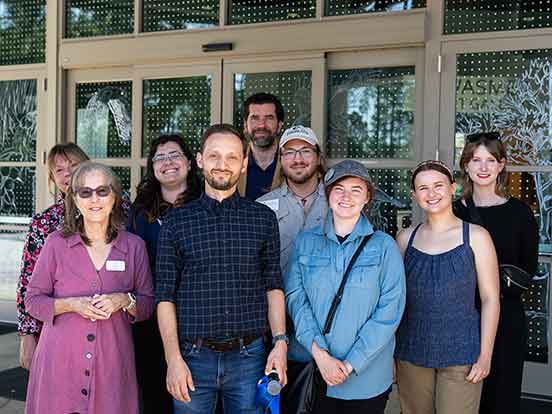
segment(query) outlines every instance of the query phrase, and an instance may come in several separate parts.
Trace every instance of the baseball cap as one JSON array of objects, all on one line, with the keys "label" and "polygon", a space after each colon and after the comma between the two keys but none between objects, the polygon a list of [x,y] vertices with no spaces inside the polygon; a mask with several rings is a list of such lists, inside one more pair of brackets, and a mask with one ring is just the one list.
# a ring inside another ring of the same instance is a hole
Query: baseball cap
[{"label": "baseball cap", "polygon": [[324,186],[327,187],[344,177],[357,177],[363,180],[372,185],[373,183],[367,169],[364,165],[359,162],[351,160],[345,160],[338,163],[329,169],[326,173],[324,177]]},{"label": "baseball cap", "polygon": [[288,142],[294,139],[302,140],[314,146],[319,145],[317,137],[312,129],[301,125],[296,125],[285,130],[280,139],[279,148],[281,148]]}]

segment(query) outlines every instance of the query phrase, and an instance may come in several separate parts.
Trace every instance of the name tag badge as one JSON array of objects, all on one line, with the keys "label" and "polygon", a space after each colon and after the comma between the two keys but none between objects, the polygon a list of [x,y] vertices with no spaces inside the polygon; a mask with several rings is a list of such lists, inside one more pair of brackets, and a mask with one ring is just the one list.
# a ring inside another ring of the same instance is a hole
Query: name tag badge
[{"label": "name tag badge", "polygon": [[279,210],[279,199],[270,199],[272,200],[267,200],[260,202],[263,204],[264,204],[272,210],[276,212]]},{"label": "name tag badge", "polygon": [[121,271],[119,272],[125,271],[125,262],[120,260],[107,260],[106,265],[106,270],[111,271]]}]

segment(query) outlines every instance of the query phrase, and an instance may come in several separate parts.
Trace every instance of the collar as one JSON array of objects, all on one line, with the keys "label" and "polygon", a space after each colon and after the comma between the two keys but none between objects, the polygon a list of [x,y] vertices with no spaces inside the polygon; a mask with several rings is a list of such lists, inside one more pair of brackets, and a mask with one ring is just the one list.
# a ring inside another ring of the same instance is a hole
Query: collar
[{"label": "collar", "polygon": [[272,162],[269,165],[265,170],[261,169],[256,162],[255,158],[253,155],[253,151],[249,151],[248,156],[248,169],[250,165],[252,168],[256,168],[264,172],[270,171],[270,170],[275,168],[278,156],[278,153],[276,152]]},{"label": "collar", "polygon": [[[118,233],[116,237],[112,242],[112,248],[116,248],[118,250],[123,253],[128,253],[128,247],[127,238],[123,235],[124,231],[122,228]],[[67,243],[70,248],[72,248],[80,244],[86,246],[80,235],[81,234],[73,234],[67,238]]]},{"label": "collar", "polygon": [[[293,197],[294,195],[287,184],[287,179],[288,178],[284,179],[281,185],[282,196],[286,197],[289,196]],[[317,190],[317,194],[320,196],[324,195],[325,198],[325,191],[324,186],[321,179],[319,181]]]},{"label": "collar", "polygon": [[[359,219],[356,224],[353,230],[345,242],[346,243],[365,236],[374,233],[375,231],[372,225],[364,214],[361,214]],[[333,223],[333,213],[329,208],[326,220],[323,226],[318,227],[315,229],[315,233],[322,235],[333,241],[338,242]]]},{"label": "collar", "polygon": [[208,196],[206,192],[203,192],[200,198],[200,202],[206,209],[211,210],[222,207],[223,208],[229,208],[236,209],[239,207],[239,203],[242,198],[236,190],[229,198],[224,199],[220,202]]}]

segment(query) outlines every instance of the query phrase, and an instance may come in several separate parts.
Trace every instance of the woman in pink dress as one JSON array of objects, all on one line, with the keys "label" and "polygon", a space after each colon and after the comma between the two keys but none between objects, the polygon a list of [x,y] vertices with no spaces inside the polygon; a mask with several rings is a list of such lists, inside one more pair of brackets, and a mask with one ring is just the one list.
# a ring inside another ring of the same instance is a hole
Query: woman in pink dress
[{"label": "woman in pink dress", "polygon": [[153,310],[153,292],[151,274],[144,242],[138,237],[124,231],[125,218],[122,207],[122,193],[119,181],[109,168],[99,163],[85,162],[74,172],[66,198],[65,221],[63,230],[55,232],[49,236],[34,270],[25,301],[27,312],[43,322],[43,329],[32,363],[26,408],[26,414],[76,414],[138,414],[138,400],[133,347],[130,323],[149,318]]}]

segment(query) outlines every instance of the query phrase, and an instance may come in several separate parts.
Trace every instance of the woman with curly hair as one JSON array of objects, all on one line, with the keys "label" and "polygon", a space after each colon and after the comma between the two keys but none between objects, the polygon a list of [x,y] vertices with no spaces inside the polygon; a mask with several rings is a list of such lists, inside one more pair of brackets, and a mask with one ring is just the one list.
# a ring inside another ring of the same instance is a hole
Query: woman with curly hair
[{"label": "woman with curly hair", "polygon": [[[137,188],[137,196],[133,204],[128,230],[140,236],[146,243],[155,285],[155,267],[158,237],[164,218],[170,211],[198,197],[201,192],[201,184],[195,159],[180,135],[162,135],[152,142],[147,161],[146,174]],[[166,366],[163,347],[155,315],[152,318],[134,325],[133,330],[136,353],[137,376],[141,394],[143,414],[172,412],[172,398],[166,389]]]}]

